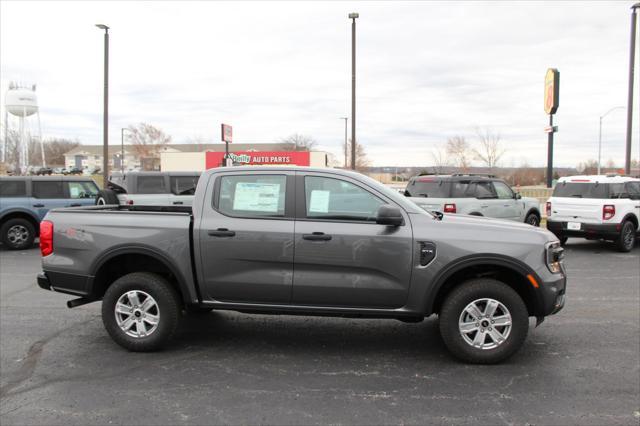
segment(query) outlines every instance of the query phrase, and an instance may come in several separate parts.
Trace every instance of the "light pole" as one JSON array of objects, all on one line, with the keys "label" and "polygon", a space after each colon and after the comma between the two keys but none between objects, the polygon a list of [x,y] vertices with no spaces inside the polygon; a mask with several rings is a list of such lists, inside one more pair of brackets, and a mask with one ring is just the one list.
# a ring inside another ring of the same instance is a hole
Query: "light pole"
[{"label": "light pole", "polygon": [[622,106],[617,106],[610,109],[602,115],[599,118],[599,132],[598,155],[598,159],[597,174],[600,175],[601,169],[601,155],[602,135],[602,122],[603,118],[613,111],[617,110],[618,109],[624,109],[624,107]]},{"label": "light pole", "polygon": [[108,82],[109,60],[109,32],[108,34],[109,27],[103,24],[96,24],[97,28],[104,30],[104,88],[103,125],[103,187],[106,187],[108,180]]},{"label": "light pole", "polygon": [[629,72],[628,94],[627,115],[626,142],[625,170],[625,174],[629,175],[631,171],[631,158],[632,136],[633,106],[634,67],[635,57],[636,27],[636,21],[637,9],[640,8],[640,3],[636,3],[631,8],[632,13],[631,16],[631,28],[630,49]]},{"label": "light pole", "polygon": [[348,167],[348,117],[341,117],[339,118],[345,121],[344,147],[344,168],[347,169]]},{"label": "light pole", "polygon": [[351,162],[351,169],[356,170],[356,102],[355,98],[356,92],[356,20],[359,16],[359,13],[351,13],[347,16],[352,20],[352,118],[352,126],[351,149],[352,153]]}]

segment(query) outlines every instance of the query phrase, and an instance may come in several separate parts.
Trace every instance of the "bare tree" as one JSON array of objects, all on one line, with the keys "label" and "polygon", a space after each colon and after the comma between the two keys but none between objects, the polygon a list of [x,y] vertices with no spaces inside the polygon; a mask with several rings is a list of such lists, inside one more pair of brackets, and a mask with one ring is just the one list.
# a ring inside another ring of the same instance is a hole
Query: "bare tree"
[{"label": "bare tree", "polygon": [[467,171],[471,163],[472,151],[469,144],[463,136],[454,136],[449,138],[446,145],[446,153],[461,171]]},{"label": "bare tree", "polygon": [[450,162],[446,151],[439,148],[437,148],[431,151],[431,155],[434,165],[433,169],[435,173],[439,174],[443,173],[445,168],[449,166]]},{"label": "bare tree", "polygon": [[[356,143],[356,171],[364,171],[372,164],[368,158],[364,146],[360,143]],[[350,168],[351,162],[351,152],[352,154],[351,145],[351,140],[349,139],[348,151],[347,160],[347,168]]]},{"label": "bare tree", "polygon": [[593,159],[591,159],[584,162],[579,163],[576,168],[580,173],[587,175],[596,174],[597,172],[598,164],[597,160]]},{"label": "bare tree", "polygon": [[278,142],[285,144],[287,150],[296,151],[310,151],[318,144],[312,137],[305,135],[294,133],[285,138],[281,138]]},{"label": "bare tree", "polygon": [[129,133],[129,139],[137,156],[141,158],[158,158],[161,149],[168,144],[171,143],[171,136],[167,135],[161,130],[147,123],[140,123],[137,125],[131,125],[128,127]]},{"label": "bare tree", "polygon": [[476,135],[479,141],[479,149],[473,149],[474,157],[488,167],[492,172],[506,151],[501,145],[501,136],[490,129],[484,129],[476,128]]}]

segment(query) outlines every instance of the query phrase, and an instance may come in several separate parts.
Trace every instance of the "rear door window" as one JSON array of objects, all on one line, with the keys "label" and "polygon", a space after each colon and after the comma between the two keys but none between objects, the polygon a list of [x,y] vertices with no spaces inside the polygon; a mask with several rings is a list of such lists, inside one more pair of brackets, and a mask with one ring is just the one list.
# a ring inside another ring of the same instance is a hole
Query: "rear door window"
[{"label": "rear door window", "polygon": [[23,180],[8,180],[0,182],[0,197],[26,197],[26,182]]},{"label": "rear door window", "polygon": [[405,195],[412,197],[443,198],[447,198],[449,193],[449,183],[441,179],[425,177],[418,177],[409,183],[405,191]]},{"label": "rear door window", "polygon": [[588,182],[561,182],[557,183],[552,196],[555,197],[591,198],[596,199],[604,199],[609,198],[609,189],[607,184]]},{"label": "rear door window", "polygon": [[219,196],[217,202],[217,207],[220,212],[229,216],[242,217],[285,217],[286,175],[251,175],[236,175],[224,176],[220,178]]},{"label": "rear door window", "polygon": [[636,197],[640,196],[640,182],[627,182],[626,184],[627,188],[627,192],[632,196]]},{"label": "rear door window", "polygon": [[171,193],[175,195],[195,195],[195,190],[200,176],[171,176],[170,179]]},{"label": "rear door window", "polygon": [[62,181],[32,181],[32,193],[34,198],[45,199],[60,199],[65,198]]},{"label": "rear door window", "polygon": [[142,194],[163,194],[168,193],[165,184],[165,176],[137,176],[137,193]]},{"label": "rear door window", "polygon": [[451,198],[468,198],[473,196],[473,194],[469,192],[470,181],[458,181],[451,183]]},{"label": "rear door window", "polygon": [[494,191],[493,186],[491,182],[475,182],[472,186],[473,191],[475,198],[481,199],[485,199],[498,198]]}]

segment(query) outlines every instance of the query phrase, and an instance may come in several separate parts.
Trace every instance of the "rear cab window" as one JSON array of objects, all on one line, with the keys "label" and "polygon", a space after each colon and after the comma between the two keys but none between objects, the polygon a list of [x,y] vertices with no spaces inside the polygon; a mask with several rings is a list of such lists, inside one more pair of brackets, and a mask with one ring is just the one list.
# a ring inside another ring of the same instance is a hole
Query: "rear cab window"
[{"label": "rear cab window", "polygon": [[136,192],[139,194],[164,194],[168,193],[165,182],[165,177],[161,175],[159,176],[137,176]]},{"label": "rear cab window", "polygon": [[217,200],[215,200],[215,205],[218,211],[228,216],[253,218],[285,217],[287,179],[286,175],[267,174],[263,175],[255,174],[245,175],[228,175],[220,177]]},{"label": "rear cab window", "polygon": [[170,185],[171,189],[170,192],[175,195],[195,195],[195,190],[200,176],[170,176]]},{"label": "rear cab window", "polygon": [[26,197],[26,181],[22,180],[4,180],[0,182],[0,197]]}]

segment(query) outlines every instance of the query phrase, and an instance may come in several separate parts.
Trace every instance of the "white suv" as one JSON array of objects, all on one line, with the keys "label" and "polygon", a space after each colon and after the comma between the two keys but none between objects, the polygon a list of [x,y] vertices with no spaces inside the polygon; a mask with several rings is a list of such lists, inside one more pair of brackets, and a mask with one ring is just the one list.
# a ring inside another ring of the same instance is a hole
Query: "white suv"
[{"label": "white suv", "polygon": [[563,177],[557,182],[552,197],[546,202],[547,228],[557,236],[563,244],[569,237],[582,237],[588,239],[602,239],[614,241],[620,251],[627,252],[633,248],[639,230],[640,214],[640,179],[614,175],[593,175],[589,176],[581,176]]}]

